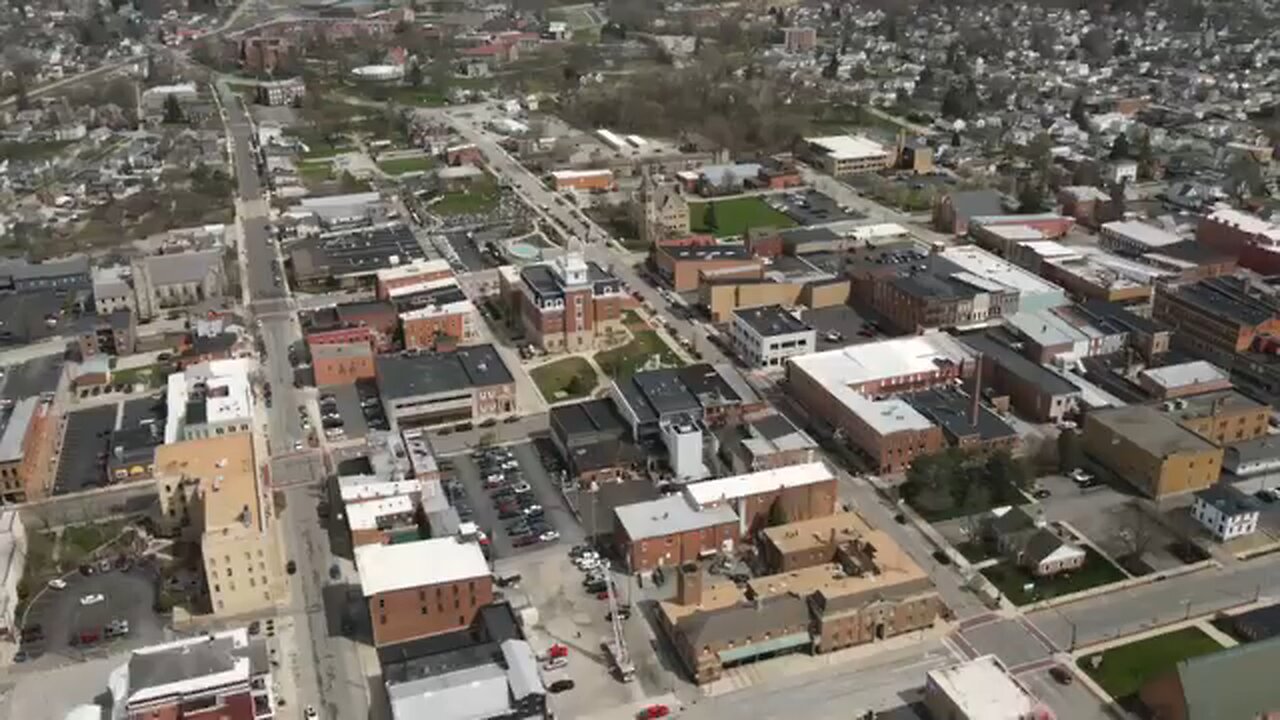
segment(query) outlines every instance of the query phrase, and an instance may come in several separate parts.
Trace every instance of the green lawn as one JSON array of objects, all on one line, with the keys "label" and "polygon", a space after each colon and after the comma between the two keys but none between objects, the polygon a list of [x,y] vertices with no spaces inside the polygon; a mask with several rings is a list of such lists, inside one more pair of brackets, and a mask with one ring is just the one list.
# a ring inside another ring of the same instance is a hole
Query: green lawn
[{"label": "green lawn", "polygon": [[[764,227],[783,228],[795,226],[795,222],[788,216],[772,208],[762,199],[755,197],[748,197],[705,203],[689,203],[690,230],[695,233],[708,233],[719,237],[743,235],[750,228],[760,228]],[[714,216],[714,228],[708,224],[708,207],[715,205]]]},{"label": "green lawn", "polygon": [[597,373],[585,359],[578,357],[568,357],[536,368],[530,371],[530,375],[544,397],[549,402],[553,402],[588,396],[597,386]]},{"label": "green lawn", "polygon": [[468,190],[455,192],[444,193],[439,200],[430,205],[430,212],[440,216],[485,213],[497,206],[501,194],[500,190],[491,178],[486,178],[472,185]]},{"label": "green lawn", "polygon": [[[1010,601],[1019,606],[1076,592],[1125,579],[1124,574],[1109,561],[1091,548],[1085,546],[1086,558],[1084,567],[1072,573],[1065,573],[1049,578],[1036,578],[1024,569],[1015,565],[1009,560],[981,571]],[[1023,589],[1027,583],[1033,583],[1034,587],[1029,592]]]},{"label": "green lawn", "polygon": [[595,357],[596,362],[609,377],[616,379],[626,379],[643,368],[653,355],[661,355],[663,367],[679,367],[685,364],[654,330],[645,330],[635,334],[632,341],[623,346],[598,353]]},{"label": "green lawn", "polygon": [[956,545],[955,549],[971,563],[975,564],[994,557],[998,557],[998,553],[987,543],[975,541],[970,541]]},{"label": "green lawn", "polygon": [[127,524],[121,520],[98,524],[92,523],[65,527],[62,534],[59,560],[62,567],[69,569],[78,565],[103,544],[115,538]]},{"label": "green lawn", "polygon": [[120,383],[132,385],[141,384],[151,387],[158,387],[167,382],[167,374],[159,364],[112,371],[111,376],[111,383]]},{"label": "green lawn", "polygon": [[1078,661],[1078,665],[1107,692],[1118,701],[1136,693],[1146,681],[1165,671],[1172,669],[1182,660],[1211,653],[1223,649],[1219,643],[1199,629],[1190,627],[1109,649],[1101,653],[1101,660],[1097,668],[1093,668],[1093,660],[1097,655],[1084,656]]},{"label": "green lawn", "polygon": [[301,162],[296,165],[299,178],[304,184],[321,183],[325,182],[331,179],[332,175],[332,163],[325,161],[318,161],[316,162]]},{"label": "green lawn", "polygon": [[433,168],[437,164],[435,159],[427,156],[411,157],[378,161],[378,167],[384,172],[390,175],[399,175],[414,172],[424,172]]}]

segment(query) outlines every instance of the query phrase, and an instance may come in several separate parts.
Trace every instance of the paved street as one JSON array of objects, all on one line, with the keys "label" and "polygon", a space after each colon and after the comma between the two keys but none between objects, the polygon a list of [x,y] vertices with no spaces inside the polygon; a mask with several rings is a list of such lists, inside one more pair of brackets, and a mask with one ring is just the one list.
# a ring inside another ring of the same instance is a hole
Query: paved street
[{"label": "paved street", "polygon": [[[254,156],[252,128],[239,100],[227,87],[220,86],[234,148],[235,167],[239,191],[238,216],[243,246],[241,270],[251,303],[251,315],[262,322],[259,330],[265,350],[260,369],[273,391],[273,405],[267,413],[267,436],[273,480],[285,489],[286,507],[278,524],[286,558],[296,563],[296,572],[291,578],[291,599],[284,614],[293,619],[292,644],[285,650],[297,704],[321,708],[324,717],[359,718],[369,717],[370,695],[365,673],[361,668],[357,643],[336,631],[354,573],[348,560],[341,565],[339,579],[331,582],[328,569],[336,562],[323,529],[319,526],[316,505],[320,499],[322,472],[317,451],[307,450],[297,407],[308,398],[293,387],[294,373],[287,354],[290,345],[302,339],[295,312],[291,311],[286,282],[276,283],[271,268],[279,261],[276,246],[268,240],[266,206]],[[301,452],[293,450],[296,443],[303,443]],[[300,707],[292,708],[301,717]]]}]

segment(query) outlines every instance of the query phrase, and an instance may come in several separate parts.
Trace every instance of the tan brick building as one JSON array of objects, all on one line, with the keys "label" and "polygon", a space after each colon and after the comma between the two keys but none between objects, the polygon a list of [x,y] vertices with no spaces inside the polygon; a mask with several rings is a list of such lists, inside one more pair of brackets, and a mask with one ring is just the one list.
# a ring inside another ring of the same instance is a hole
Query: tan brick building
[{"label": "tan brick building", "polygon": [[1086,415],[1083,436],[1084,451],[1131,485],[1153,499],[1204,489],[1218,482],[1224,451],[1151,406],[1129,406],[1092,411]]},{"label": "tan brick building", "polygon": [[372,544],[355,548],[355,559],[364,596],[368,604],[375,646],[381,647],[469,628],[480,609],[493,601],[492,581],[489,567],[478,544],[451,537],[388,545]]},{"label": "tan brick building", "polygon": [[205,577],[212,613],[223,616],[237,616],[264,611],[280,603],[287,592],[280,550],[274,540],[276,533],[264,508],[269,507],[270,495],[259,483],[252,436],[248,432],[165,444],[156,449],[155,482],[160,497],[160,529],[200,542]]}]

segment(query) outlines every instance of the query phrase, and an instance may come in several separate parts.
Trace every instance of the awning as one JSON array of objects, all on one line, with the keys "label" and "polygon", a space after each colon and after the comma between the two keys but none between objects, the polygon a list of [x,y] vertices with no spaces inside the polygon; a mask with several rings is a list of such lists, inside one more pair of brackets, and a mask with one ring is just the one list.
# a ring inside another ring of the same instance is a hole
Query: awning
[{"label": "awning", "polygon": [[750,644],[746,646],[730,648],[717,653],[722,664],[735,662],[759,656],[797,648],[811,643],[811,635],[807,632],[799,632]]}]

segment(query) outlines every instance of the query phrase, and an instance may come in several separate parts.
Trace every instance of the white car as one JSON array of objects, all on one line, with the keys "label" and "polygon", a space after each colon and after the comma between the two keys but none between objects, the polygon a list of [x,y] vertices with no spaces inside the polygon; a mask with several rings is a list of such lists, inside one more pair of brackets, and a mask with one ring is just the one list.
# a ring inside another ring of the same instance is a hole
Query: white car
[{"label": "white car", "polygon": [[104,595],[100,593],[95,593],[82,596],[79,603],[83,606],[91,606],[105,601]]},{"label": "white car", "polygon": [[554,530],[550,530],[541,534],[539,537],[539,542],[552,542],[560,538],[560,534]]},{"label": "white car", "polygon": [[48,587],[55,590],[64,590],[67,586],[67,582],[60,578],[55,578],[48,581]]},{"label": "white car", "polygon": [[304,716],[305,720],[316,720],[318,717],[318,713],[313,706],[308,705],[304,712]]}]

